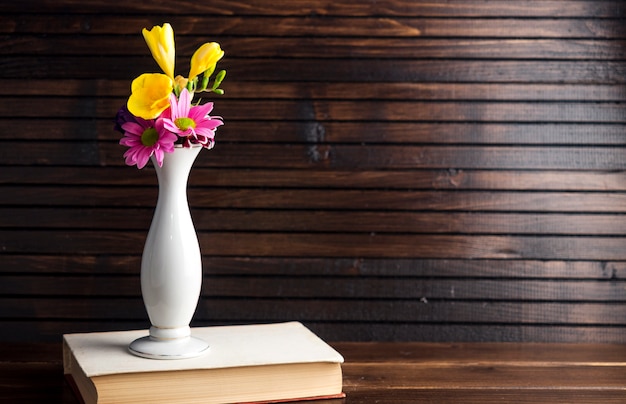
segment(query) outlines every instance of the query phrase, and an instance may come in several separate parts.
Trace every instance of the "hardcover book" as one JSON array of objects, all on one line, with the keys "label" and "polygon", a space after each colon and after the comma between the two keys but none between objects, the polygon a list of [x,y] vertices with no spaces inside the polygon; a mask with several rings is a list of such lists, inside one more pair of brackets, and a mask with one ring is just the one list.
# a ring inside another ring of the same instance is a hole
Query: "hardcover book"
[{"label": "hardcover book", "polygon": [[129,343],[145,334],[146,330],[72,334],[64,335],[63,353],[64,357],[64,372],[71,385],[86,404],[125,403],[204,403],[241,403],[293,401],[344,397],[342,390],[342,370],[343,356],[299,322],[284,323],[192,328],[192,334],[207,341],[210,347],[206,353],[196,358],[176,360],[156,360],[137,357],[128,352]]}]

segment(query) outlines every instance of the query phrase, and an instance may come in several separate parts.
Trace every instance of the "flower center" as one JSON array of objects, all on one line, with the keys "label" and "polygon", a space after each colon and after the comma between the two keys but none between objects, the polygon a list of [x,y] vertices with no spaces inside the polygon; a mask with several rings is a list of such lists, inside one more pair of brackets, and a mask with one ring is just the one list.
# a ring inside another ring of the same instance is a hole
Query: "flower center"
[{"label": "flower center", "polygon": [[157,143],[159,136],[157,130],[154,128],[148,128],[142,133],[141,138],[141,143],[145,146],[152,146]]},{"label": "flower center", "polygon": [[195,129],[196,125],[195,121],[193,119],[186,117],[182,117],[175,120],[175,124],[179,129],[183,131],[187,131],[190,127],[191,128]]}]

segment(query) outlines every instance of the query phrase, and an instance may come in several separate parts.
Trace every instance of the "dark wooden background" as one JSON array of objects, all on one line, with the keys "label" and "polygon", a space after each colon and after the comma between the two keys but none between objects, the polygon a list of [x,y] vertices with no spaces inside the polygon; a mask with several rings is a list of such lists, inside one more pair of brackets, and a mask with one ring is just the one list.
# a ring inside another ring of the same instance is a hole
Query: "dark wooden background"
[{"label": "dark wooden background", "polygon": [[158,72],[140,33],[142,28],[170,21],[176,33],[178,73],[186,75],[189,56],[202,42],[218,41],[227,53],[220,65],[228,70],[224,96],[216,99],[215,113],[225,118],[215,149],[201,153],[190,178],[189,198],[203,253],[205,282],[194,325],[300,320],[327,340],[626,342],[626,3],[615,1],[521,1],[318,0],[174,1],[20,0],[0,4],[0,340],[59,340],[61,333],[148,327],[139,289],[140,255],[157,199],[155,171],[125,166],[112,119],[129,94],[130,81],[142,72]]}]

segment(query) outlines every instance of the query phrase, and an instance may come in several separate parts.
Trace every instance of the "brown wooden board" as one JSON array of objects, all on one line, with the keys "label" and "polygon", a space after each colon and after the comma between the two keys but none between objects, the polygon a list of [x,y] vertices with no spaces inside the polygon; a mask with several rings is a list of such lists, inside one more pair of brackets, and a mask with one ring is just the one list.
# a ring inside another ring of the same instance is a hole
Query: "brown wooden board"
[{"label": "brown wooden board", "polygon": [[[261,0],[163,3],[154,0],[121,5],[93,0],[27,0],[0,5],[0,340],[56,340],[65,332],[147,327],[147,317],[141,301],[138,275],[142,249],[157,199],[157,183],[152,166],[141,171],[125,165],[112,118],[128,97],[132,79],[144,72],[158,72],[141,35],[142,28],[169,21],[176,31],[177,73],[186,74],[191,53],[205,41],[218,41],[227,53],[219,65],[228,70],[224,96],[207,96],[226,124],[218,130],[215,149],[201,153],[190,176],[188,196],[203,255],[204,285],[195,325],[300,320],[330,340],[626,342],[626,47],[625,2],[584,0],[460,1]],[[502,369],[498,397],[507,397],[513,379],[534,377],[534,396],[566,401],[575,391],[563,374],[561,396],[541,384],[543,377],[523,367]],[[476,386],[467,383],[455,387],[469,398]],[[410,402],[416,390],[406,390],[396,402]],[[443,383],[451,376],[443,372],[431,375]],[[402,368],[394,378],[421,370]],[[363,364],[355,373],[376,372]],[[367,395],[352,391],[355,402]]]}]

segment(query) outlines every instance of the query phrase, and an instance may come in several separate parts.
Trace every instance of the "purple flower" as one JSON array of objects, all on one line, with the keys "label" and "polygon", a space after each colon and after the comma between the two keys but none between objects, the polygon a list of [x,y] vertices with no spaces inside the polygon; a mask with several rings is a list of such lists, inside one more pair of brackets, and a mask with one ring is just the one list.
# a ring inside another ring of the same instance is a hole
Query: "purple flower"
[{"label": "purple flower", "polygon": [[125,105],[119,109],[116,115],[115,120],[114,130],[115,130],[124,134],[125,132],[122,127],[125,123],[130,122],[137,122],[134,116],[130,113]]}]

